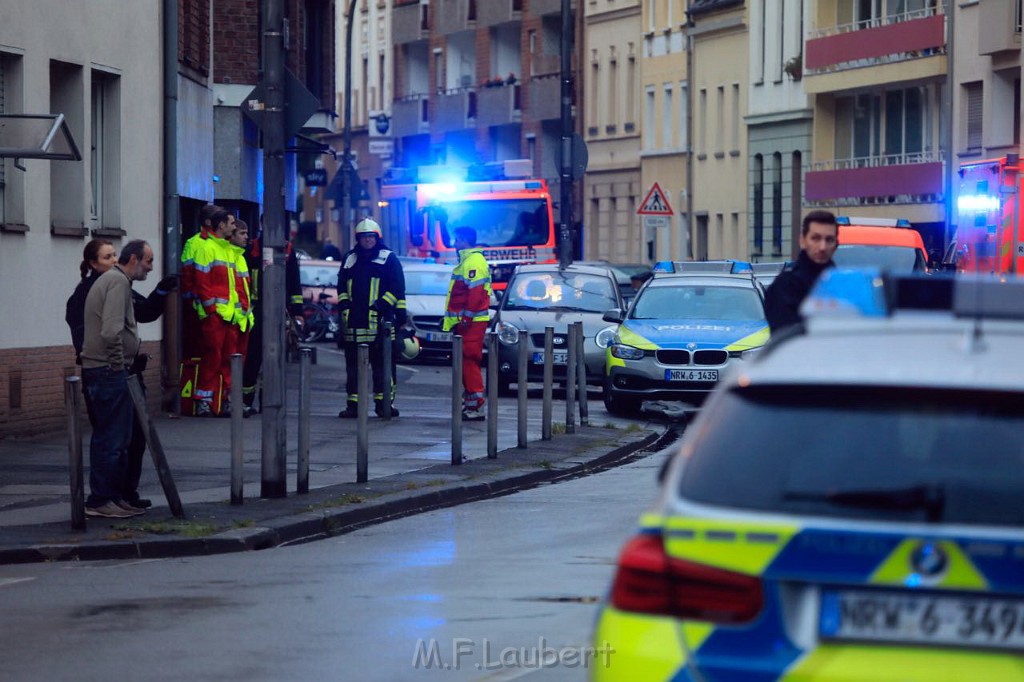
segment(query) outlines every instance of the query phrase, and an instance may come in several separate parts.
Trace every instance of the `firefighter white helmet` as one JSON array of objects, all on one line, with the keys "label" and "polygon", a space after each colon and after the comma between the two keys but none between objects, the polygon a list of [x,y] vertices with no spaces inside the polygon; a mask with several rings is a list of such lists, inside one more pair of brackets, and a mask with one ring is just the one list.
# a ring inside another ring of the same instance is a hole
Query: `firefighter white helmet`
[{"label": "firefighter white helmet", "polygon": [[354,231],[357,238],[361,235],[371,233],[376,235],[378,239],[382,239],[383,235],[382,230],[379,224],[370,218],[366,218],[357,223]]},{"label": "firefighter white helmet", "polygon": [[399,341],[401,348],[401,355],[406,360],[413,360],[420,354],[420,344],[418,340],[415,336],[408,335],[401,339]]}]

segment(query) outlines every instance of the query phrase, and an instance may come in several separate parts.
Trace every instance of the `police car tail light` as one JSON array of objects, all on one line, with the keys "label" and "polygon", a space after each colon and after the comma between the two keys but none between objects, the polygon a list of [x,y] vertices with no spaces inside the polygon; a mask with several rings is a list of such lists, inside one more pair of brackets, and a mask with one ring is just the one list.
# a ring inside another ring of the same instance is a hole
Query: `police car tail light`
[{"label": "police car tail light", "polygon": [[763,605],[762,583],[758,578],[668,556],[664,549],[662,538],[659,534],[642,534],[628,541],[621,554],[611,594],[611,604],[621,610],[686,619],[708,621],[718,623],[741,623],[750,621],[760,613]]}]

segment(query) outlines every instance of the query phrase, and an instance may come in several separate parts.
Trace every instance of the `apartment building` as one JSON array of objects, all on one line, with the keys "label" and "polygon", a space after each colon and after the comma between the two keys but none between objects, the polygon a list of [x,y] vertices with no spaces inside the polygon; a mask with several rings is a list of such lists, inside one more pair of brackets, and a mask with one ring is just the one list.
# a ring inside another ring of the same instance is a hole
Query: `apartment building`
[{"label": "apartment building", "polygon": [[[63,114],[81,160],[0,159],[0,306],[6,318],[0,326],[0,437],[60,428],[65,424],[64,378],[77,372],[63,305],[79,281],[83,246],[93,237],[106,237],[118,248],[133,238],[151,242],[159,264],[164,251],[161,224],[161,115],[160,3],[125,0],[98,0],[88,3],[69,3],[58,0],[4,0],[0,25],[0,112],[7,114]],[[145,351],[159,355],[161,332],[159,323],[140,326]],[[138,285],[148,293],[151,282]]]},{"label": "apartment building", "polygon": [[[558,153],[560,141],[560,63],[561,1],[555,0],[394,0],[391,31],[394,54],[394,99],[392,105],[391,128],[395,148],[394,167],[415,168],[426,165],[468,166],[475,163],[527,158],[533,161],[533,176],[546,179],[553,196],[560,196]],[[577,73],[578,56],[573,54],[573,70]]]},{"label": "apartment building", "polygon": [[692,201],[694,218],[692,252],[695,259],[747,258],[750,253],[747,220],[750,202],[744,180],[748,178],[747,151],[747,132],[744,117],[748,109],[750,59],[749,54],[748,8],[745,0],[691,0],[689,10],[692,68],[690,81],[694,98],[693,183]]},{"label": "apartment building", "polygon": [[[943,134],[944,122],[949,120],[946,96],[948,23],[941,4],[933,0],[816,0],[808,30],[802,63],[803,89],[814,98],[813,155],[805,175],[805,208],[824,207],[843,215],[909,219],[922,234],[932,255],[941,254],[945,242],[948,183],[955,169],[949,167],[948,142]],[[964,99],[977,102],[979,80],[968,80],[963,88]],[[996,0],[992,4],[1011,4]]]},{"label": "apartment building", "polygon": [[605,0],[599,3],[588,1],[584,8],[585,95],[582,115],[589,154],[589,165],[583,184],[584,208],[583,223],[585,257],[626,263],[647,261],[654,257],[655,235],[645,234],[641,217],[636,212],[642,198],[640,142],[641,87],[640,66],[643,11],[640,0]]},{"label": "apartment building", "polygon": [[[251,225],[258,225],[263,198],[263,156],[259,128],[242,111],[242,104],[260,80],[263,45],[262,4],[248,0],[194,0],[180,5],[197,9],[196,18],[202,18],[204,3],[208,8],[205,18],[212,51],[207,62],[198,64],[178,88],[196,100],[193,115],[186,122],[197,121],[193,134],[178,138],[187,144],[194,140],[209,140],[205,155],[213,148],[211,173],[213,200],[235,212]],[[333,106],[336,94],[334,71],[335,29],[335,0],[285,0],[282,8],[289,35],[285,62],[293,84],[306,89],[319,103],[318,110],[302,125],[298,136],[289,141],[285,162],[285,207],[297,221],[301,218],[300,179],[303,171],[313,168],[322,155],[319,147],[309,136],[332,132],[335,128]],[[183,234],[186,238],[199,228],[194,219],[198,206],[187,204],[182,211]],[[307,223],[309,241],[317,239],[312,221]],[[186,37],[193,30],[190,21],[181,26]],[[300,93],[292,92],[288,96],[296,101]]]},{"label": "apartment building", "polygon": [[804,164],[811,159],[813,120],[811,100],[804,90],[802,76],[805,23],[813,8],[812,0],[767,0],[750,6],[748,110],[744,112],[748,138],[749,208],[749,259],[756,261],[774,261],[792,258],[799,252],[799,236],[802,218]]},{"label": "apartment building", "polygon": [[674,213],[670,216],[656,217],[654,226],[644,226],[642,240],[647,250],[642,260],[682,260],[692,257],[690,236],[688,171],[690,162],[690,105],[685,0],[644,0],[642,7],[640,46],[641,107],[640,184],[643,199],[656,182],[661,189]]}]

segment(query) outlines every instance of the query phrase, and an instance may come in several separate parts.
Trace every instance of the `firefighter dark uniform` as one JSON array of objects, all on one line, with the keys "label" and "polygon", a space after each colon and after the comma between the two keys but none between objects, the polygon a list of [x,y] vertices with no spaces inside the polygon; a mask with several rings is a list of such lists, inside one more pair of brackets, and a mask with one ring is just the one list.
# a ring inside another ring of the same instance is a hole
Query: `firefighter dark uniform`
[{"label": "firefighter dark uniform", "polygon": [[472,228],[460,227],[455,230],[456,246],[462,246],[458,252],[459,262],[454,268],[448,290],[443,331],[453,331],[463,338],[462,374],[463,378],[463,421],[479,421],[484,419],[483,409],[485,402],[484,384],[481,369],[484,337],[489,319],[489,308],[491,293],[491,279],[489,266],[481,250],[475,247],[477,234]]},{"label": "firefighter dark uniform", "polygon": [[[395,394],[395,362],[393,356],[391,368],[383,368],[383,342],[392,343],[395,337],[395,328],[403,326],[406,320],[405,284],[403,271],[397,256],[383,244],[381,227],[374,220],[364,219],[355,228],[356,246],[344,255],[338,281],[338,305],[342,313],[344,348],[347,374],[346,391],[346,408],[338,414],[343,418],[354,418],[357,413],[358,390],[357,371],[358,344],[368,343],[376,413],[381,416],[384,391],[389,391],[393,401]],[[385,339],[383,333],[385,322],[392,322],[389,338]],[[398,411],[392,406],[392,416],[398,416]],[[368,235],[374,235],[370,248]]]}]

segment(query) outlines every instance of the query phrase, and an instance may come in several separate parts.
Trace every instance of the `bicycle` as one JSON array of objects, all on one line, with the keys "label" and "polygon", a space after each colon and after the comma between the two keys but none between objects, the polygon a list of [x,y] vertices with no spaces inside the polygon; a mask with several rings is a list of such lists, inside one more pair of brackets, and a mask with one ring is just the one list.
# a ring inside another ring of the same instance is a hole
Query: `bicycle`
[{"label": "bicycle", "polygon": [[298,328],[299,340],[305,343],[312,343],[322,340],[329,334],[337,338],[340,329],[337,306],[328,302],[329,295],[322,291],[320,292],[317,303],[307,301],[303,303],[302,314],[303,324]]}]

